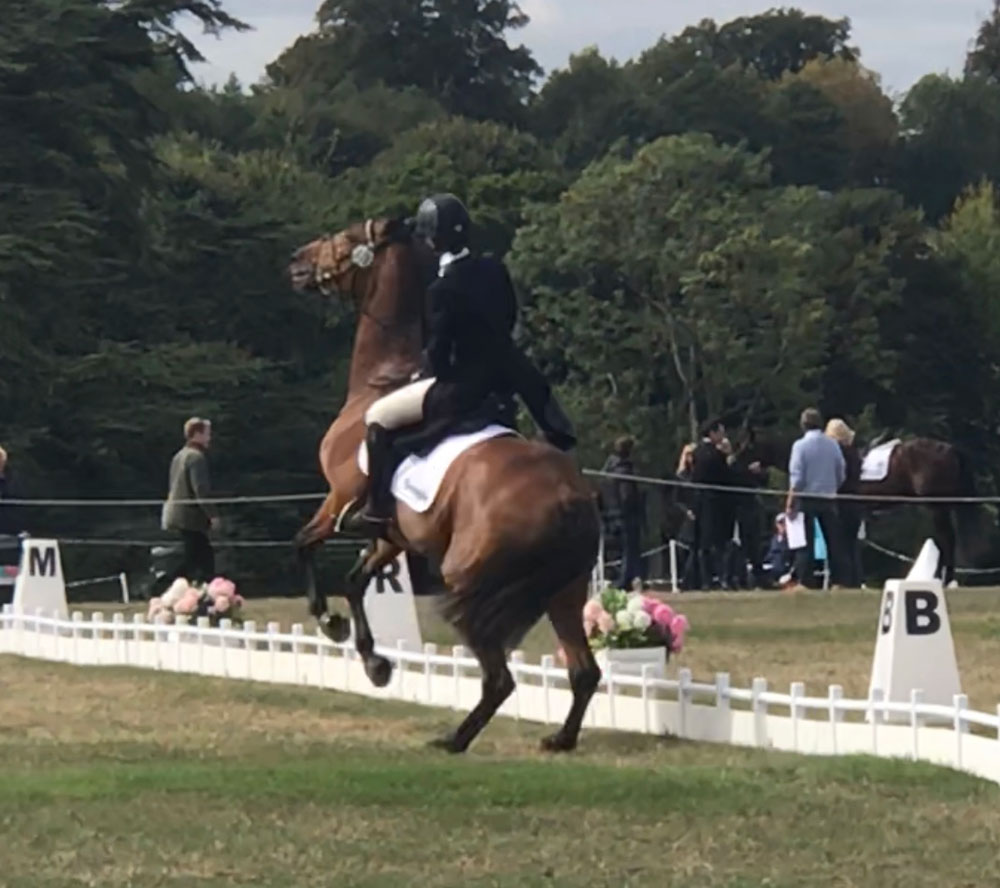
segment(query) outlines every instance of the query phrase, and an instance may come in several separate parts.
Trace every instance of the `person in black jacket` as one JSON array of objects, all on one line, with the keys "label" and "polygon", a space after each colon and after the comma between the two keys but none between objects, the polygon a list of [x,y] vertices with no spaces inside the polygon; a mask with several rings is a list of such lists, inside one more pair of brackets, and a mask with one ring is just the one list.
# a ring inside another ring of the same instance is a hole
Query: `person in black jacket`
[{"label": "person in black jacket", "polygon": [[619,588],[629,590],[636,579],[642,581],[646,579],[641,554],[641,535],[643,528],[645,511],[643,498],[636,482],[623,477],[636,475],[632,455],[635,441],[630,435],[618,437],[602,469],[604,473],[618,477],[607,478],[601,489],[602,511],[607,539],[619,544],[621,560],[619,576]]},{"label": "person in black jacket", "polygon": [[[727,585],[723,559],[726,547],[732,536],[732,514],[728,506],[725,492],[715,489],[702,489],[698,491],[696,514],[697,542],[701,583],[703,588],[711,588],[714,578],[718,578],[723,587]],[[719,446],[725,437],[725,426],[720,420],[711,420],[702,429],[702,439],[695,451],[691,480],[695,484],[708,485],[715,488],[731,486],[732,482],[727,459]]]},{"label": "person in black jacket", "polygon": [[454,421],[480,410],[491,398],[504,405],[517,393],[548,441],[560,449],[569,450],[577,443],[572,425],[557,402],[545,378],[513,342],[512,334],[517,318],[517,302],[510,276],[502,263],[492,258],[473,255],[469,249],[470,217],[462,202],[452,194],[439,194],[422,201],[415,220],[415,236],[426,241],[439,256],[439,275],[429,288],[425,349],[419,378],[373,403],[365,415],[369,461],[369,495],[364,509],[347,524],[353,530],[380,533],[390,519],[392,509],[391,480],[403,448],[394,446],[393,433],[425,423]]}]

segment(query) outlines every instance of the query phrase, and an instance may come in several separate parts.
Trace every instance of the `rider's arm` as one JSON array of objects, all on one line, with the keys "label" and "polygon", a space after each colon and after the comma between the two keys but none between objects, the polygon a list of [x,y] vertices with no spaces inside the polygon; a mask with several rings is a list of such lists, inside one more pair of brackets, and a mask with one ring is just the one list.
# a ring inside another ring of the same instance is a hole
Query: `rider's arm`
[{"label": "rider's arm", "polygon": [[426,375],[439,377],[447,373],[450,363],[454,332],[451,292],[439,279],[429,289],[429,309],[427,323],[427,339],[423,356],[423,369]]}]

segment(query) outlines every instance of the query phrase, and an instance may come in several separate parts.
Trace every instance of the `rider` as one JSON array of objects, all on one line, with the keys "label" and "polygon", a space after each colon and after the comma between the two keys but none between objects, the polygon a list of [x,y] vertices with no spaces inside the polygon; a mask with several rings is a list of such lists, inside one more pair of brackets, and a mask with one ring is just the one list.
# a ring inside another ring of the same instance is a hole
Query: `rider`
[{"label": "rider", "polygon": [[431,419],[458,420],[481,408],[492,396],[501,404],[517,392],[548,441],[559,449],[569,450],[577,443],[572,425],[559,406],[545,378],[513,343],[512,334],[517,317],[517,301],[506,267],[496,259],[473,255],[469,248],[470,217],[463,203],[452,194],[438,194],[421,202],[414,223],[414,232],[440,256],[438,276],[428,289],[427,335],[419,378],[373,403],[365,414],[369,472],[369,492],[366,507],[351,524],[357,529],[382,529],[390,520],[394,505],[389,486],[397,463],[389,434]]}]

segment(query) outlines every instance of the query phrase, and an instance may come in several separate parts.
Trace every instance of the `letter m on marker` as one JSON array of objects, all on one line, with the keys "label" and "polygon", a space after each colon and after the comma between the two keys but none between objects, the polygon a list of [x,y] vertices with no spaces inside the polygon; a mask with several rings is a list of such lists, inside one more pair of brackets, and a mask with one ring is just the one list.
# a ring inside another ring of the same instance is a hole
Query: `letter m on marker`
[{"label": "letter m on marker", "polygon": [[47,576],[54,577],[56,574],[56,551],[54,547],[50,546],[42,550],[36,548],[32,548],[29,553],[29,576]]}]

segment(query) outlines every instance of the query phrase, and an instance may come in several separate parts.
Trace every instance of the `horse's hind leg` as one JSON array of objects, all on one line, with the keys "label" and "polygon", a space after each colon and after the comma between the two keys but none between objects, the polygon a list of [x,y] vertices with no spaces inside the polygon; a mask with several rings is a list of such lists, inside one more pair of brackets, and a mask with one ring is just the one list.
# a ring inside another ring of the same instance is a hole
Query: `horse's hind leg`
[{"label": "horse's hind leg", "polygon": [[355,627],[355,647],[362,659],[366,673],[374,686],[383,687],[388,684],[392,673],[392,663],[386,658],[374,652],[374,638],[364,606],[364,597],[366,589],[373,576],[386,564],[393,560],[400,553],[398,548],[380,539],[371,551],[364,551],[346,577],[347,589],[346,595]]},{"label": "horse's hind leg", "polygon": [[934,526],[934,539],[940,550],[940,563],[939,567],[943,584],[946,586],[951,583],[955,576],[956,558],[956,536],[952,518],[951,506],[945,505],[932,506]]},{"label": "horse's hind leg", "polygon": [[454,753],[464,752],[514,690],[515,684],[507,665],[503,646],[492,646],[474,651],[483,672],[482,685],[482,696],[480,701],[452,734],[433,742],[433,745]]},{"label": "horse's hind leg", "polygon": [[567,751],[575,748],[586,709],[600,681],[601,673],[590,648],[583,625],[582,613],[587,597],[589,577],[582,577],[559,592],[552,600],[548,609],[549,619],[561,643],[566,657],[573,698],[567,718],[559,731],[541,741],[543,749],[550,751]]}]

